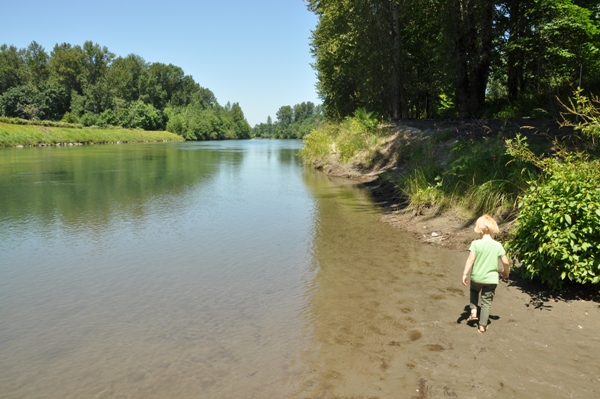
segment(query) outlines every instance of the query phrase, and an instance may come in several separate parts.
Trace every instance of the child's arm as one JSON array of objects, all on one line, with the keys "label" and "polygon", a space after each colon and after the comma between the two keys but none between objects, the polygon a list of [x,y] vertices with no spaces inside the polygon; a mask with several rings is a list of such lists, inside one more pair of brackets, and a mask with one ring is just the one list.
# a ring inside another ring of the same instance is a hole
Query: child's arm
[{"label": "child's arm", "polygon": [[509,277],[510,267],[510,263],[506,255],[503,255],[500,259],[504,267],[504,268],[501,274],[503,278],[507,279]]},{"label": "child's arm", "polygon": [[476,256],[475,252],[471,251],[466,261],[464,270],[462,278],[462,284],[466,286],[467,284],[468,277],[470,273],[472,267],[475,260]]}]

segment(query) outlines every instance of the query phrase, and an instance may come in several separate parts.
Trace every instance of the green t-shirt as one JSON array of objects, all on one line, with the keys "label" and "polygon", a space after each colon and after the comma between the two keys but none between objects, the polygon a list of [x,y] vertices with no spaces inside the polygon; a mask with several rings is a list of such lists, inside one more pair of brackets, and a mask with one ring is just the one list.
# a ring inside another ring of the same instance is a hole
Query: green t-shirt
[{"label": "green t-shirt", "polygon": [[479,239],[472,242],[469,251],[474,252],[476,256],[471,273],[471,281],[489,284],[498,284],[499,277],[498,270],[498,260],[506,253],[502,245],[502,244],[492,239]]}]

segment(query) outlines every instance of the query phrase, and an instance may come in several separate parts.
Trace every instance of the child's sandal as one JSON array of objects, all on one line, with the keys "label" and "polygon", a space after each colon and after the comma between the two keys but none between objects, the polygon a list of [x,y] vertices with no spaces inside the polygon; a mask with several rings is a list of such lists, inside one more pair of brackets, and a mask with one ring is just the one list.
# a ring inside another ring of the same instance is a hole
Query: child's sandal
[{"label": "child's sandal", "polygon": [[483,334],[484,333],[486,332],[488,327],[487,326],[479,325],[478,330],[478,332]]}]

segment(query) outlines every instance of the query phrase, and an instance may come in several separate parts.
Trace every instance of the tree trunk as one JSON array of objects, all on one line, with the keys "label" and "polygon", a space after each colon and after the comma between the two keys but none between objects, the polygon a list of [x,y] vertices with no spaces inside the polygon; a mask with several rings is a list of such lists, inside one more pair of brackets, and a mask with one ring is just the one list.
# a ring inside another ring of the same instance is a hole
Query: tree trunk
[{"label": "tree trunk", "polygon": [[[507,72],[508,78],[507,82],[508,98],[511,102],[517,99],[523,82],[523,64],[521,50],[517,48],[513,48],[508,51],[508,60]],[[521,29],[520,0],[510,0],[508,4],[509,10],[509,31],[510,29],[509,40],[510,45],[517,42],[520,37]]]},{"label": "tree trunk", "polygon": [[397,120],[408,115],[408,110],[407,103],[404,92],[404,88],[401,76],[402,57],[401,53],[402,49],[399,14],[399,5],[393,3],[391,7],[392,21],[392,37],[393,47],[391,61],[392,66],[391,71],[391,118]]},{"label": "tree trunk", "polygon": [[486,0],[483,5],[481,18],[480,33],[481,40],[478,44],[479,50],[478,54],[479,56],[476,65],[476,70],[473,77],[472,94],[473,105],[471,111],[473,115],[478,115],[481,111],[485,103],[486,91],[490,73],[492,53],[493,49],[493,41],[494,5],[494,1]]},{"label": "tree trunk", "polygon": [[455,7],[454,25],[455,31],[454,43],[455,47],[456,77],[456,105],[460,119],[461,118],[467,117],[469,112],[469,74],[468,69],[469,65],[468,58],[468,43],[467,30],[469,22],[468,19],[468,9],[469,7],[468,0],[457,0]]},{"label": "tree trunk", "polygon": [[456,103],[460,118],[475,116],[480,113],[485,101],[485,96],[490,70],[493,47],[493,27],[494,1],[488,0],[473,1],[467,0],[456,0],[454,13],[455,29],[456,87]]}]

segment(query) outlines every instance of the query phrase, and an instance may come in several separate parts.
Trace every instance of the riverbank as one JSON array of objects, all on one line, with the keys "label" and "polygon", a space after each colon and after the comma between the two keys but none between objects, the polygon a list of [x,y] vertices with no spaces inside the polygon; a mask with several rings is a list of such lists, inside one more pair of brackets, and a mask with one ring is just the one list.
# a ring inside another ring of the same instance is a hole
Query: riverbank
[{"label": "riverbank", "polygon": [[[404,270],[406,262],[400,255],[391,261],[392,267],[383,273],[371,263],[360,272],[353,294],[362,299],[348,308],[346,316],[338,310],[332,311],[328,344],[336,349],[324,368],[323,374],[332,376],[323,384],[338,398],[390,398],[398,396],[417,399],[449,397],[460,398],[591,398],[600,396],[600,362],[595,354],[600,347],[600,340],[596,333],[600,327],[600,298],[597,290],[568,284],[559,292],[552,292],[536,282],[523,279],[513,272],[509,279],[500,281],[492,309],[489,332],[478,334],[476,324],[467,324],[469,291],[459,282],[470,242],[478,236],[473,231],[474,219],[455,209],[443,211],[433,208],[410,209],[392,182],[402,171],[401,160],[397,159],[398,149],[429,134],[423,126],[396,126],[394,135],[387,138],[371,167],[365,168],[361,162],[341,165],[332,150],[329,161],[314,165],[330,176],[349,179],[368,188],[373,200],[383,210],[382,221],[411,234],[422,243],[444,248],[438,258],[428,259],[431,247],[422,246],[419,251],[421,269],[411,272]],[[503,221],[500,226],[504,235],[510,230],[515,215],[494,215]],[[382,257],[402,248],[393,248],[376,255]],[[361,287],[367,292],[361,297]]]},{"label": "riverbank", "polygon": [[0,147],[22,147],[45,146],[71,146],[75,145],[120,143],[185,141],[182,137],[172,133],[164,131],[148,131],[116,128],[112,129],[84,128],[73,128],[33,125],[27,125],[4,123],[0,122]]},{"label": "riverbank", "polygon": [[[426,147],[437,165],[448,165],[457,142],[480,142],[495,137],[512,138],[518,133],[527,134],[530,140],[543,146],[550,142],[549,138],[562,136],[573,131],[566,128],[562,128],[554,121],[547,119],[478,120],[415,120],[403,121],[392,128],[392,134],[382,139],[378,144],[378,148],[373,154],[367,155],[360,153],[347,163],[340,162],[339,153],[333,147],[326,160],[320,159],[313,162],[312,167],[323,171],[329,176],[349,179],[364,185],[370,190],[373,200],[384,212],[383,221],[410,233],[421,242],[438,245],[451,249],[466,250],[471,242],[474,223],[478,215],[469,210],[451,206],[442,207],[424,206],[410,207],[405,194],[400,191],[397,184],[401,177],[410,173],[415,164],[408,165],[405,158],[409,154],[422,151]],[[508,233],[514,222],[516,215],[515,209],[501,208],[493,215],[499,223],[501,238]]]}]

